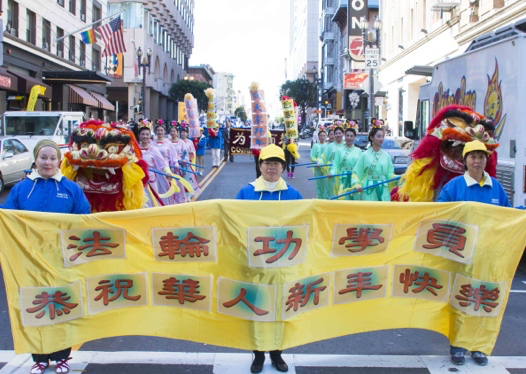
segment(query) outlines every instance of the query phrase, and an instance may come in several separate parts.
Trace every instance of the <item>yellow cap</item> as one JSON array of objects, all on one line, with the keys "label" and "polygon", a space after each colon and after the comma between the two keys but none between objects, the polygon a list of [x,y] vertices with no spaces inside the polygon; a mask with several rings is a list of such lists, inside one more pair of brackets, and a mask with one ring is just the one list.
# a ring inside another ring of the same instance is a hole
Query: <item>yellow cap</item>
[{"label": "yellow cap", "polygon": [[479,140],[475,140],[465,144],[463,151],[463,157],[464,157],[470,152],[477,151],[481,151],[487,153],[488,155],[492,153],[491,152],[487,150],[486,146],[481,142]]},{"label": "yellow cap", "polygon": [[285,163],[285,157],[283,149],[279,147],[274,144],[271,144],[261,149],[260,155],[259,158],[261,160],[266,160],[272,158],[277,158],[283,160]]}]

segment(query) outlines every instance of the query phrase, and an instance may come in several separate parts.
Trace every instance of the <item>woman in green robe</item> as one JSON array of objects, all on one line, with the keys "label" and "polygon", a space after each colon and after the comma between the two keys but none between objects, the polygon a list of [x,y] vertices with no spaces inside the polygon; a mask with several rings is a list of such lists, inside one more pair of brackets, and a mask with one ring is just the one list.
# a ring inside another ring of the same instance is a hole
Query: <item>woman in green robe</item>
[{"label": "woman in green robe", "polygon": [[[338,148],[335,152],[331,168],[330,166],[329,178],[332,178],[332,176],[346,173],[350,175],[334,177],[335,190],[340,194],[351,190],[352,180],[352,172],[356,164],[362,153],[362,150],[354,145],[354,141],[356,136],[356,130],[353,128],[347,128],[345,131],[345,146]],[[345,196],[345,200],[358,200],[354,194]]]}]

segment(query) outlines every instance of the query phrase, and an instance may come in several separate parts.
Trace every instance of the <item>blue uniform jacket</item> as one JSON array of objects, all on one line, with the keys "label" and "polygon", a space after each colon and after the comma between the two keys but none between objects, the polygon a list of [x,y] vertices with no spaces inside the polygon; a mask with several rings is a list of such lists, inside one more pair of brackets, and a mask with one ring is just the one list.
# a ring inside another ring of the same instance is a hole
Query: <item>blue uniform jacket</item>
[{"label": "blue uniform jacket", "polygon": [[202,135],[197,145],[196,154],[197,155],[205,155],[206,147],[206,140],[207,142],[206,136]]},{"label": "blue uniform jacket", "polygon": [[41,177],[36,170],[31,175],[14,186],[11,190],[3,208],[8,209],[58,213],[81,214],[89,214],[91,211],[89,203],[82,190],[78,185],[64,177],[60,171],[46,180]]},{"label": "blue uniform jacket", "polygon": [[473,201],[500,206],[507,207],[511,206],[506,194],[500,183],[494,178],[485,173],[485,181],[483,187],[466,173],[464,176],[459,176],[454,178],[444,186],[437,200],[439,202]]},{"label": "blue uniform jacket", "polygon": [[257,180],[242,188],[236,197],[236,199],[253,200],[297,200],[302,199],[302,196],[297,189],[286,183],[281,177],[275,190],[271,192],[267,190],[261,176]]},{"label": "blue uniform jacket", "polygon": [[210,132],[208,135],[208,143],[211,149],[212,148],[221,149],[222,147],[222,138],[221,133],[218,129],[217,132],[217,136],[210,136]]}]

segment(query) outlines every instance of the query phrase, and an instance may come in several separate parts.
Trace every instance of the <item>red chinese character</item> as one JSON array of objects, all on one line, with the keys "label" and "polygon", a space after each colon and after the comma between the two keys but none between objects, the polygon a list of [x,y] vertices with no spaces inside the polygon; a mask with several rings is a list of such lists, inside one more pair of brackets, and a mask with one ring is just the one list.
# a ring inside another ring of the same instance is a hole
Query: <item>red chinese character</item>
[{"label": "red chinese character", "polygon": [[264,254],[277,252],[277,249],[273,248],[270,248],[270,242],[276,240],[276,244],[283,244],[282,249],[277,253],[273,256],[269,257],[265,262],[268,263],[272,263],[280,259],[287,251],[292,243],[294,243],[295,247],[292,252],[288,257],[289,260],[292,260],[298,253],[302,243],[302,238],[292,238],[293,231],[288,229],[286,238],[277,240],[273,237],[255,237],[254,242],[263,242],[263,248],[255,251],[252,255],[257,256]]},{"label": "red chinese character", "polygon": [[347,277],[348,280],[347,287],[343,289],[338,292],[339,294],[343,294],[351,292],[356,292],[356,298],[360,298],[363,290],[376,290],[380,289],[383,285],[372,285],[370,276],[373,274],[370,272],[359,272],[355,274],[349,274]]},{"label": "red chinese character", "polygon": [[[101,293],[95,297],[95,301],[102,299],[105,306],[106,306],[111,302],[117,299],[122,295],[124,299],[132,301],[136,301],[140,299],[142,295],[133,296],[129,296],[128,292],[133,286],[133,280],[129,279],[116,279],[114,285],[111,280],[102,280],[98,282],[99,286],[95,287],[95,291],[101,291]],[[115,294],[111,297],[109,297],[109,294]]]},{"label": "red chinese character", "polygon": [[466,243],[466,237],[462,236],[467,231],[460,227],[449,224],[436,223],[432,225],[433,229],[429,230],[427,234],[427,241],[430,245],[422,245],[426,249],[435,249],[443,246],[449,248],[449,251],[462,258],[465,257],[458,251],[463,251]]},{"label": "red chinese character", "polygon": [[163,280],[163,291],[158,292],[159,295],[166,296],[166,299],[177,299],[180,304],[182,304],[186,301],[193,303],[199,300],[203,300],[207,296],[200,295],[198,290],[199,286],[199,282],[191,279],[186,279],[182,281],[178,280],[174,277]]},{"label": "red chinese character", "polygon": [[[82,253],[85,249],[92,248],[86,255],[86,257],[90,257],[104,255],[111,255],[112,251],[104,247],[115,248],[119,246],[119,244],[113,243],[101,243],[101,241],[106,241],[112,239],[109,237],[101,237],[98,231],[93,231],[93,237],[84,239],[81,241],[86,242],[93,242],[93,244],[78,246],[75,244],[69,244],[66,249],[78,248],[79,253],[74,254],[70,257],[70,261],[75,261]],[[81,239],[76,236],[70,236],[69,239],[71,240],[80,241]]]},{"label": "red chinese character", "polygon": [[425,272],[423,276],[420,276],[418,271],[412,274],[409,269],[406,269],[405,272],[400,274],[400,283],[404,283],[404,293],[408,293],[409,287],[413,286],[413,283],[419,287],[412,289],[412,293],[421,293],[424,289],[436,296],[438,295],[434,289],[440,289],[444,287],[437,284],[437,279],[430,276],[429,272]]},{"label": "red chinese character", "polygon": [[162,251],[159,255],[159,257],[168,256],[169,259],[173,260],[176,254],[184,257],[188,254],[191,257],[200,257],[201,255],[208,256],[209,250],[208,246],[204,244],[210,243],[210,240],[199,237],[190,232],[187,235],[184,239],[178,240],[180,236],[174,236],[172,232],[168,232],[166,236],[162,236],[159,243]]},{"label": "red chinese character", "polygon": [[245,296],[247,292],[245,288],[241,288],[239,296],[232,300],[227,302],[224,302],[223,305],[226,308],[230,308],[236,305],[237,303],[242,302],[249,308],[257,315],[262,316],[268,314],[269,312],[259,308],[248,302]]},{"label": "red chinese character", "polygon": [[460,294],[463,296],[456,295],[455,298],[460,301],[459,304],[464,307],[468,307],[473,303],[475,303],[474,307],[474,311],[478,311],[481,305],[486,312],[490,313],[494,307],[495,309],[500,303],[490,302],[498,300],[500,291],[498,287],[494,289],[490,290],[486,289],[486,285],[481,285],[480,288],[475,288],[470,285],[472,284],[466,284],[461,286]]},{"label": "red chinese character", "polygon": [[286,304],[289,307],[285,310],[287,311],[292,308],[295,311],[297,311],[299,307],[304,307],[308,302],[312,293],[314,295],[313,302],[314,305],[318,305],[320,292],[326,289],[326,286],[315,288],[315,286],[323,282],[323,278],[319,279],[306,285],[306,291],[304,291],[305,285],[298,283],[293,287],[289,291],[289,295]]},{"label": "red chinese character", "polygon": [[[381,243],[383,243],[385,239],[380,236],[383,231],[382,229],[360,228],[353,227],[346,230],[348,236],[340,238],[339,245],[344,244],[347,240],[351,240],[351,244],[346,244],[345,246],[350,252],[355,253],[360,252],[364,250],[369,246],[376,246]],[[352,248],[354,247],[360,247],[358,248]]]},{"label": "red chinese character", "polygon": [[[49,317],[52,321],[56,316],[56,315],[60,316],[63,314],[68,314],[79,304],[75,303],[71,303],[67,302],[72,297],[67,295],[67,294],[60,291],[56,291],[55,293],[51,295],[47,292],[43,292],[39,295],[35,296],[36,300],[33,301],[32,304],[37,306],[33,308],[28,308],[25,310],[29,313],[35,313],[41,311],[35,317],[39,319],[43,317],[46,313],[46,310],[43,308],[47,308],[49,312]],[[59,308],[56,307],[58,304]]]}]

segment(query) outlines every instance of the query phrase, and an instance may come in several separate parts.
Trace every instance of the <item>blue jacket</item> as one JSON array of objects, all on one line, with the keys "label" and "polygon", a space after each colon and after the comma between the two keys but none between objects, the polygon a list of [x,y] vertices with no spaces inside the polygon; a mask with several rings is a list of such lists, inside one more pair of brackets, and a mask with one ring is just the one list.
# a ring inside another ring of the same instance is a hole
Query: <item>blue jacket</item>
[{"label": "blue jacket", "polygon": [[236,199],[253,200],[296,200],[303,199],[302,196],[297,189],[290,185],[280,178],[275,190],[271,192],[267,189],[261,176],[253,182],[242,188],[236,197]]},{"label": "blue jacket", "polygon": [[22,210],[57,213],[82,214],[89,214],[91,211],[89,203],[82,190],[78,185],[64,177],[59,170],[53,177],[46,180],[41,177],[35,169],[32,174],[17,184],[12,188],[6,201],[3,207],[5,209]]},{"label": "blue jacket", "polygon": [[473,201],[500,206],[507,207],[511,206],[507,196],[500,183],[495,178],[491,177],[485,172],[485,179],[483,187],[466,173],[462,176],[455,177],[444,186],[437,200],[439,202]]},{"label": "blue jacket", "polygon": [[205,155],[206,146],[206,142],[207,140],[206,136],[202,135],[199,140],[198,145],[197,143],[196,155]]},{"label": "blue jacket", "polygon": [[217,136],[210,136],[210,132],[208,132],[208,143],[211,149],[212,148],[221,149],[222,147],[222,136],[220,131],[218,129],[217,132]]}]

